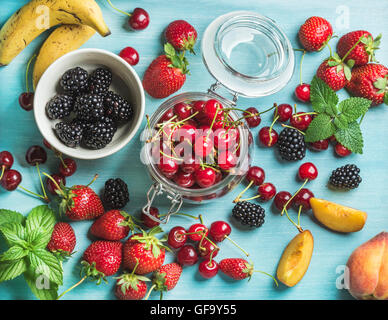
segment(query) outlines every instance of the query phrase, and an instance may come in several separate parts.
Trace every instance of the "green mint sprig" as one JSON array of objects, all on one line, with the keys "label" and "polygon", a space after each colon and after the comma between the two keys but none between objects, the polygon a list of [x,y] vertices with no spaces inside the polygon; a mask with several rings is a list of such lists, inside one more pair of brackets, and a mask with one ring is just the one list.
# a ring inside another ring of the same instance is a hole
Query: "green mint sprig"
[{"label": "green mint sprig", "polygon": [[10,249],[0,254],[0,282],[11,280],[23,274],[28,285],[36,297],[42,300],[53,300],[57,298],[58,286],[63,284],[63,273],[62,266],[59,259],[45,248],[50,240],[56,220],[54,213],[48,206],[44,205],[33,208],[26,218],[21,214],[15,211],[0,209],[0,231]]},{"label": "green mint sprig", "polygon": [[363,117],[366,113],[371,105],[371,101],[364,98],[352,97],[340,102],[336,93],[321,79],[314,77],[311,83],[311,96],[312,108],[317,114],[306,131],[305,142],[314,142],[328,138],[334,135],[338,142],[354,153],[362,154],[363,150],[363,137],[358,119]]}]

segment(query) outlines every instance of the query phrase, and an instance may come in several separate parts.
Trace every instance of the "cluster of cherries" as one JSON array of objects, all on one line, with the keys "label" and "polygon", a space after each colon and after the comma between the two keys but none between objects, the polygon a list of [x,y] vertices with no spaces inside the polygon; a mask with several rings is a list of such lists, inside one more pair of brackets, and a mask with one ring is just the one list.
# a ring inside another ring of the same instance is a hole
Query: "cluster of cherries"
[{"label": "cluster of cherries", "polygon": [[[166,111],[155,128],[156,133],[146,141],[152,143],[151,152],[153,160],[162,174],[183,188],[208,188],[219,182],[237,166],[240,154],[240,134],[239,127],[241,120],[234,121],[228,113],[234,108],[226,108],[217,100],[211,99],[207,101],[198,100],[188,103],[182,102],[178,103],[172,108]],[[247,111],[243,118],[252,119],[257,116]]]}]

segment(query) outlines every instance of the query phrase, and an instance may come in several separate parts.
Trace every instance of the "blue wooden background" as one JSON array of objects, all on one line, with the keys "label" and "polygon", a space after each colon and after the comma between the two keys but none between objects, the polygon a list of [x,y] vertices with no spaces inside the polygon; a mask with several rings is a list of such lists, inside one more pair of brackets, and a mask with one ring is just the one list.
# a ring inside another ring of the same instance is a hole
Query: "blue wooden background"
[{"label": "blue wooden background", "polygon": [[[337,267],[345,264],[352,250],[362,243],[388,227],[386,184],[388,180],[387,163],[386,157],[388,153],[386,117],[388,113],[385,106],[379,106],[368,113],[362,125],[365,136],[365,155],[353,155],[344,159],[335,158],[332,148],[322,153],[309,152],[305,160],[313,161],[319,169],[319,178],[308,185],[316,196],[365,210],[369,215],[365,228],[356,234],[338,234],[321,227],[311,216],[311,212],[301,217],[303,227],[312,231],[315,241],[314,252],[309,270],[301,282],[293,288],[274,287],[272,280],[257,273],[250,282],[234,282],[220,275],[210,280],[204,280],[197,274],[197,267],[186,267],[177,288],[165,295],[166,299],[352,299],[347,291],[336,289]],[[323,16],[332,22],[336,34],[341,35],[352,30],[365,29],[375,35],[386,30],[388,1],[375,0],[367,1],[336,1],[314,2],[310,0],[286,1],[242,0],[238,1],[226,0],[209,1],[199,0],[161,2],[153,0],[131,1],[118,0],[114,1],[117,6],[128,11],[137,6],[145,8],[150,13],[151,23],[148,29],[140,32],[132,32],[125,29],[126,17],[112,10],[105,1],[99,0],[105,18],[112,31],[112,35],[104,39],[96,35],[84,47],[107,48],[117,54],[124,46],[134,46],[140,53],[140,62],[135,68],[141,77],[148,65],[162,50],[162,32],[169,22],[176,19],[186,19],[196,27],[200,38],[208,24],[219,15],[236,10],[252,10],[275,19],[291,40],[295,48],[299,45],[296,37],[298,29],[305,19],[313,15]],[[45,38],[47,33],[35,41],[8,66],[0,68],[0,150],[8,149],[16,156],[15,167],[23,173],[23,186],[35,190],[40,190],[35,169],[25,165],[24,154],[29,146],[42,143],[42,139],[35,124],[32,112],[27,113],[18,106],[18,95],[25,89],[24,74],[26,63]],[[261,228],[248,231],[241,230],[231,219],[232,200],[244,186],[240,186],[229,196],[206,205],[198,206],[184,205],[183,212],[202,215],[208,223],[222,218],[231,221],[233,228],[232,237],[249,251],[256,268],[275,274],[278,261],[285,246],[297,232],[286,218],[276,213],[266,203],[266,222]],[[145,201],[145,193],[151,182],[139,158],[140,142],[138,136],[127,147],[111,157],[95,161],[78,161],[79,169],[76,175],[68,179],[68,185],[88,182],[96,172],[101,176],[93,186],[99,191],[109,177],[122,177],[129,185],[131,200],[126,209],[130,213],[138,214]],[[299,163],[282,164],[274,156],[274,150],[261,148],[256,142],[254,164],[265,168],[268,181],[274,183],[279,190],[295,191],[300,183],[295,177]],[[356,163],[361,169],[363,182],[357,190],[346,192],[335,192],[328,189],[326,183],[332,170],[347,163]],[[82,253],[91,241],[86,235],[91,222],[71,223],[76,231],[78,242],[74,258],[64,264],[65,276],[64,286],[60,290],[67,288],[79,279],[79,263]],[[197,45],[197,55],[189,57],[191,65],[191,73],[181,91],[205,91],[213,81],[202,62],[199,45]],[[239,99],[239,106],[244,108],[251,105],[263,110],[274,103],[295,103],[292,93],[299,80],[297,67],[293,79],[285,89],[273,96],[260,99]],[[103,284],[98,287],[88,281],[66,296],[67,299],[114,299],[113,290],[114,280],[110,279],[109,285]],[[41,202],[18,191],[8,193],[0,190],[0,207],[17,210],[25,214]],[[0,299],[29,299],[33,298],[22,278],[0,284]],[[304,64],[304,81],[310,81],[320,63],[329,53],[325,51],[307,55]],[[1,0],[0,25],[21,5],[28,1]],[[240,256],[240,252],[225,240],[217,259]],[[383,36],[382,45],[376,56],[382,62],[388,63],[388,38]],[[146,114],[152,114],[162,101],[146,97]],[[57,172],[58,160],[52,155],[44,168],[51,173]],[[338,14],[343,9],[349,10],[349,25],[344,27]],[[187,226],[192,222],[177,216],[166,229],[176,224]],[[264,115],[263,124],[269,123],[271,115]],[[300,110],[309,110],[309,106],[300,104]],[[341,90],[340,95],[345,98],[348,94]],[[256,140],[258,128],[252,130]],[[164,205],[160,205],[161,212],[168,208]],[[159,295],[155,294],[150,297],[156,300]],[[174,260],[170,253],[167,260]]]}]

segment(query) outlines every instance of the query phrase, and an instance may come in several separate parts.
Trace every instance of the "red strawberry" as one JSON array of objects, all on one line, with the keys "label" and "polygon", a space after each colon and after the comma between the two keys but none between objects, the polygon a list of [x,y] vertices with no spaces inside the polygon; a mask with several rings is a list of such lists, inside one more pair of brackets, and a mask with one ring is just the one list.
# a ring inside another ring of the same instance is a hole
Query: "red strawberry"
[{"label": "red strawberry", "polygon": [[160,298],[162,299],[163,292],[168,291],[174,289],[178,282],[182,272],[182,268],[180,264],[176,263],[171,263],[162,266],[154,273],[152,283],[153,281],[153,285],[150,292],[154,289],[161,292]]},{"label": "red strawberry", "polygon": [[372,105],[378,105],[384,102],[388,105],[388,68],[380,64],[369,64],[354,68],[352,72],[352,76],[351,80],[347,84],[346,88],[353,96],[366,98],[372,101]]},{"label": "red strawberry", "polygon": [[110,240],[114,241],[116,240],[120,240],[128,236],[130,230],[133,231],[136,226],[133,221],[131,216],[127,213],[123,211],[117,210],[110,210],[97,219],[92,225],[90,229],[91,234],[96,237],[106,240]]},{"label": "red strawberry", "polygon": [[335,91],[337,91],[344,88],[351,76],[351,71],[349,67],[341,61],[339,57],[335,58],[332,57],[322,62],[318,69],[316,74],[318,78],[322,79],[329,87]]},{"label": "red strawberry", "polygon": [[164,98],[179,90],[183,85],[185,83],[187,70],[187,61],[184,57],[183,54],[177,55],[172,45],[167,43],[165,46],[165,50],[166,54],[160,56],[153,61],[147,69],[143,78],[143,86],[149,95],[155,98]]},{"label": "red strawberry", "polygon": [[[376,61],[375,58],[374,51],[377,50],[380,43],[381,35],[380,35],[374,40],[371,34],[367,31],[361,30],[350,32],[341,37],[337,44],[337,51],[340,57],[342,58],[346,55],[348,51],[352,50],[345,59],[345,62],[352,60],[354,61],[354,66],[361,66],[366,64],[372,61]],[[356,43],[359,41],[358,45]]]},{"label": "red strawberry", "polygon": [[136,275],[135,272],[136,268],[130,273],[125,273],[119,277],[117,279],[115,293],[117,298],[121,300],[139,300],[143,299],[146,294],[147,288],[146,281],[150,281],[149,279],[143,276]]},{"label": "red strawberry", "polygon": [[177,50],[181,51],[188,50],[194,54],[193,48],[196,42],[197,38],[197,33],[195,29],[192,25],[187,22],[183,20],[177,20],[170,23],[167,27],[165,31],[165,37],[168,42]]},{"label": "red strawberry", "polygon": [[153,227],[147,234],[144,230],[141,235],[134,235],[130,237],[124,245],[123,250],[123,267],[132,271],[138,263],[136,271],[137,274],[142,275],[155,271],[163,264],[165,257],[165,247],[159,239],[154,236],[163,230],[159,227]]},{"label": "red strawberry", "polygon": [[298,34],[300,42],[307,51],[319,51],[323,49],[331,38],[333,33],[333,30],[331,25],[325,18],[314,16],[307,19],[303,25],[301,26]]},{"label": "red strawberry", "polygon": [[76,237],[73,229],[70,224],[63,222],[59,222],[55,224],[49,243],[47,244],[47,248],[50,252],[57,253],[61,256],[64,257],[70,256],[72,254],[76,244]]}]

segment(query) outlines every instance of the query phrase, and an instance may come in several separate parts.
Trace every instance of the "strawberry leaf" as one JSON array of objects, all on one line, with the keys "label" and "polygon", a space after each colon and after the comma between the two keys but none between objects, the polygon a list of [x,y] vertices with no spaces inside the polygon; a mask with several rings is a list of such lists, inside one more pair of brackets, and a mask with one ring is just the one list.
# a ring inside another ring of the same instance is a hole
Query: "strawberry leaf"
[{"label": "strawberry leaf", "polygon": [[337,95],[324,81],[319,78],[315,76],[311,83],[311,96],[312,106],[314,111],[320,113],[325,113],[329,109],[331,110],[337,106],[339,100]]},{"label": "strawberry leaf", "polygon": [[386,92],[384,96],[384,102],[387,106],[388,104],[388,92]]},{"label": "strawberry leaf", "polygon": [[345,77],[349,82],[351,79],[351,68],[347,65],[346,64],[344,65],[343,66]]},{"label": "strawberry leaf", "polygon": [[355,64],[355,60],[351,59],[350,59],[347,61],[347,65],[351,68],[353,68]]},{"label": "strawberry leaf", "polygon": [[373,84],[375,88],[382,90],[385,90],[388,84],[388,82],[387,78],[378,78]]},{"label": "strawberry leaf", "polygon": [[313,142],[329,138],[331,136],[335,133],[335,127],[332,121],[331,117],[325,114],[319,114],[319,115],[315,117],[309,126],[306,132],[305,139],[306,142]]},{"label": "strawberry leaf", "polygon": [[357,121],[350,123],[347,128],[343,129],[339,129],[335,134],[335,136],[338,142],[354,153],[357,153],[362,154],[363,152],[363,139],[361,130],[359,125]]}]

